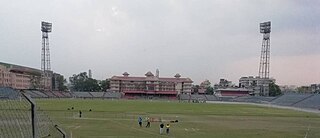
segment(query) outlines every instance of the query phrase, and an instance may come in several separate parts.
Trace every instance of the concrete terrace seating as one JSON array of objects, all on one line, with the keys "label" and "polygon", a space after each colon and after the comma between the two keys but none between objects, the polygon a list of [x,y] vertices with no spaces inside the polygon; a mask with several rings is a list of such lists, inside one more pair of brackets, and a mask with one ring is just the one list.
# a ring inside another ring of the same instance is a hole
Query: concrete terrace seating
[{"label": "concrete terrace seating", "polygon": [[71,98],[72,96],[71,92],[67,92],[59,91],[60,96],[63,96],[59,98]]},{"label": "concrete terrace seating", "polygon": [[220,101],[229,101],[229,102],[233,100],[233,97],[218,97]]},{"label": "concrete terrace seating", "polygon": [[217,101],[219,99],[214,95],[205,95],[205,96],[208,102],[209,101]]},{"label": "concrete terrace seating", "polygon": [[206,100],[206,97],[204,95],[192,94],[191,97],[192,100],[200,100],[198,99]]},{"label": "concrete terrace seating", "polygon": [[258,103],[265,103],[269,102],[276,97],[271,97],[255,96],[240,96],[242,97],[237,97],[233,99],[233,101],[238,102],[243,102]]},{"label": "concrete terrace seating", "polygon": [[36,98],[42,98],[44,97],[40,94],[35,93],[31,90],[24,90],[23,92],[29,95],[31,96],[29,97]]},{"label": "concrete terrace seating", "polygon": [[103,98],[103,96],[105,92],[90,92],[93,97],[96,98]]},{"label": "concrete terrace seating", "polygon": [[71,98],[72,96],[73,95],[69,92],[62,92],[60,93],[64,95],[64,98]]},{"label": "concrete terrace seating", "polygon": [[42,93],[46,94],[49,98],[56,98],[56,94],[55,96],[52,92],[47,91]]},{"label": "concrete terrace seating", "polygon": [[5,87],[1,87],[0,90],[0,99],[14,99],[18,97],[19,97],[19,92],[15,91],[14,89]]},{"label": "concrete terrace seating", "polygon": [[293,105],[293,106],[301,108],[307,108],[320,109],[320,94],[315,94],[311,96],[310,97],[303,100]]},{"label": "concrete terrace seating", "polygon": [[47,95],[42,92],[34,90],[32,90],[32,92],[40,96],[37,98],[47,98],[49,96]]},{"label": "concrete terrace seating", "polygon": [[272,104],[287,106],[290,106],[302,100],[304,100],[304,99],[309,97],[313,95],[311,94],[303,94],[291,93],[287,93],[289,94],[285,94],[279,97],[278,97],[271,101]]},{"label": "concrete terrace seating", "polygon": [[117,92],[104,92],[106,93],[102,96],[105,98],[116,99],[120,99],[121,97],[121,93]]},{"label": "concrete terrace seating", "polygon": [[88,92],[73,92],[73,95],[74,93],[76,97],[81,98],[92,98],[92,95]]},{"label": "concrete terrace seating", "polygon": [[64,98],[66,96],[62,94],[63,93],[59,91],[52,91],[53,94],[60,98]]},{"label": "concrete terrace seating", "polygon": [[206,95],[192,94],[193,95],[185,94],[181,94],[179,96],[181,101],[182,100],[198,100],[200,99],[208,101],[216,101],[219,99],[214,95]]},{"label": "concrete terrace seating", "polygon": [[24,93],[28,95],[33,98],[40,98],[41,96],[35,93],[30,90],[24,90]]},{"label": "concrete terrace seating", "polygon": [[190,95],[186,94],[181,94],[179,96],[181,101],[182,100],[189,100],[190,99]]}]

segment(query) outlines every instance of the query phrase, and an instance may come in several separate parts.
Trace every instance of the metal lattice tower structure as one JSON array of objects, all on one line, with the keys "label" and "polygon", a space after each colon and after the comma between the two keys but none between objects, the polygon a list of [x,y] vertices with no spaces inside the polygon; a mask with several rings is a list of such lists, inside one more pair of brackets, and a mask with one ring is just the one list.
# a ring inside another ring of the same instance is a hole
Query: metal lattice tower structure
[{"label": "metal lattice tower structure", "polygon": [[48,34],[49,33],[52,31],[52,23],[45,22],[41,22],[42,40],[42,44],[41,61],[42,78],[42,82],[41,86],[43,90],[47,90],[48,88],[48,81],[50,76],[49,75],[49,71],[51,70],[50,57],[49,41]]},{"label": "metal lattice tower structure", "polygon": [[264,34],[263,35],[262,45],[260,61],[259,72],[259,76],[260,78],[264,78],[268,79],[269,78],[270,66],[270,39],[271,25],[271,21],[267,22],[260,23],[260,33]]}]

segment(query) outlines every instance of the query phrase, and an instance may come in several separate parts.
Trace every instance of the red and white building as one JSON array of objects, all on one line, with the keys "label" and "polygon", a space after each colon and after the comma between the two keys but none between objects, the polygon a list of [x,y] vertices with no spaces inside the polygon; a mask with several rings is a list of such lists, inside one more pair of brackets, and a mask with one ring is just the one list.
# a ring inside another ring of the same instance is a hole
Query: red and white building
[{"label": "red and white building", "polygon": [[245,88],[220,88],[222,89],[217,89],[215,93],[216,96],[219,97],[233,97],[244,96],[248,96],[253,94],[253,91]]},{"label": "red and white building", "polygon": [[113,76],[110,80],[110,87],[111,91],[118,92],[120,92],[126,96],[162,96],[175,97],[181,93],[191,93],[191,89],[193,81],[189,78],[181,78],[181,74],[176,74],[175,76],[170,78],[168,77],[159,77],[159,74],[157,70],[157,74],[155,77],[150,71],[145,74],[145,77],[131,77],[127,72],[123,73],[123,76]]}]

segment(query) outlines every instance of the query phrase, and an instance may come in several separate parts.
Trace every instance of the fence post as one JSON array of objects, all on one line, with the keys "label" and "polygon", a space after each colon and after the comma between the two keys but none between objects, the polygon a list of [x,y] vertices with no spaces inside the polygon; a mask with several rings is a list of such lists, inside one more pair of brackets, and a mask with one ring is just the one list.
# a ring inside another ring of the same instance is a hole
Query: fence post
[{"label": "fence post", "polygon": [[38,138],[38,132],[37,128],[38,129],[36,125],[37,124],[36,120],[37,122],[36,115],[36,105],[35,103],[30,96],[24,93],[21,94],[27,99],[27,100],[31,105],[31,116],[32,132],[32,137],[34,138]]},{"label": "fence post", "polygon": [[55,127],[63,136],[63,138],[66,138],[66,133],[59,127],[57,126],[59,125],[55,125]]}]

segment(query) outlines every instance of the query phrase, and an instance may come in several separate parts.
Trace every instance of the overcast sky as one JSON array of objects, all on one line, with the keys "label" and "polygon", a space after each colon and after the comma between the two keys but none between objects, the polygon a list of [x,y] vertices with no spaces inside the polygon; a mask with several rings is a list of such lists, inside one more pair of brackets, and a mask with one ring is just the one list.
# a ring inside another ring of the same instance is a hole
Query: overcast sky
[{"label": "overcast sky", "polygon": [[320,0],[314,0],[170,0],[34,0],[1,0],[0,5],[0,62],[4,62],[27,66],[35,68],[40,68],[41,39],[40,22],[44,21],[53,22],[53,29],[49,36],[51,56],[51,66],[54,71],[63,74],[67,78],[73,74],[85,71],[92,70],[94,79],[104,79],[116,75],[120,75],[126,71],[132,76],[142,76],[148,71],[156,72],[157,67],[160,71],[160,76],[169,77],[179,73],[184,77],[189,77],[197,84],[206,79],[216,84],[221,77],[230,80],[237,84],[240,76],[256,76],[258,73],[262,36],[259,32],[259,22],[272,21],[271,44],[271,61],[270,76],[276,79],[278,84],[308,85],[312,83],[320,83]]}]

